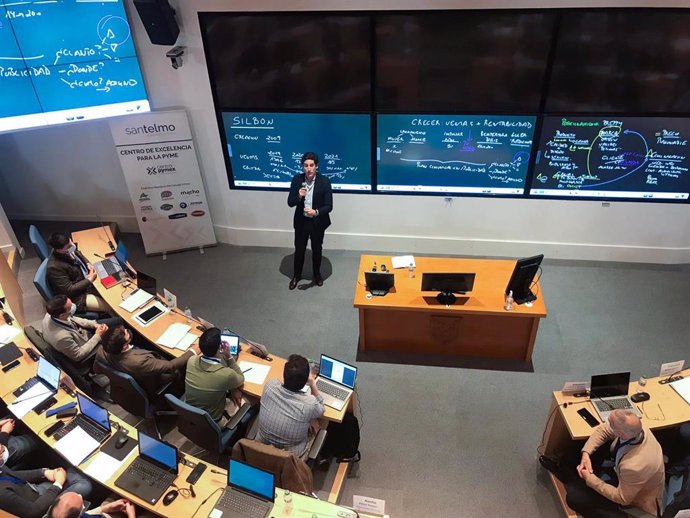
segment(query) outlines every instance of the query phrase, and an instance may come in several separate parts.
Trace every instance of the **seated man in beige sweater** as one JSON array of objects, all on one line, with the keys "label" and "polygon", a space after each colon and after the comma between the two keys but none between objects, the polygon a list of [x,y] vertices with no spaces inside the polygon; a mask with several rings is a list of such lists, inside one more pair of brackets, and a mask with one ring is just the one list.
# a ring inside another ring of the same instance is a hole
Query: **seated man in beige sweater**
[{"label": "seated man in beige sweater", "polygon": [[[188,360],[185,380],[186,390],[185,394],[187,404],[206,410],[214,420],[220,423],[225,418],[229,418],[242,403],[242,394],[239,388],[244,382],[244,376],[236,361],[232,358],[226,345],[221,345],[221,331],[217,328],[210,328],[203,333],[199,340],[199,345],[202,355],[193,357]],[[225,399],[229,394],[230,400]]]},{"label": "seated man in beige sweater", "polygon": [[[661,500],[665,484],[663,453],[660,445],[650,430],[643,426],[636,414],[628,410],[614,410],[609,416],[608,422],[597,427],[582,448],[580,462],[574,470],[565,463],[563,469],[554,469],[548,460],[542,464],[564,482],[567,493],[566,499],[568,506],[585,518],[614,517],[624,518],[628,515],[619,507],[635,507],[653,515],[657,515],[657,505]],[[609,443],[611,448],[601,448]],[[607,452],[610,460],[605,459]]]}]

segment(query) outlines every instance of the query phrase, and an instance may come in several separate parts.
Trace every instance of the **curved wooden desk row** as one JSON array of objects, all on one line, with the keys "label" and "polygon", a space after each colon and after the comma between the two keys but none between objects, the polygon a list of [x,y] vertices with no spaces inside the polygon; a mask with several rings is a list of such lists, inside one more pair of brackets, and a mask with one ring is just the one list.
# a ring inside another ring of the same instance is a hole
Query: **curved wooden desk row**
[{"label": "curved wooden desk row", "polygon": [[[196,498],[181,496],[168,506],[164,506],[162,498],[153,506],[116,487],[114,482],[136,456],[136,448],[116,472],[109,478],[97,481],[114,492],[130,500],[139,506],[161,516],[180,518],[207,517],[227,483],[227,470],[210,465],[195,485]],[[186,317],[170,312],[146,329],[132,323],[130,314],[118,307],[124,290],[119,286],[106,290],[97,282],[99,290],[111,307],[131,325],[139,330],[152,344],[172,322],[186,322]],[[11,404],[16,398],[12,393],[28,379],[36,375],[38,364],[29,358],[23,349],[19,366],[6,373],[0,373],[0,393],[5,404]],[[293,499],[293,509],[299,509],[301,516],[337,517],[339,511],[354,516],[348,509],[331,503],[296,494]],[[95,259],[94,252],[102,256],[109,250],[107,245],[98,247],[100,240],[96,232],[102,232],[102,228],[77,233],[75,239],[89,260]],[[22,420],[39,438],[53,448],[55,438],[47,438],[43,432],[56,421],[55,417],[46,418],[45,413],[40,416],[31,411]],[[243,352],[239,358],[271,365],[271,370],[267,378],[282,378],[282,370],[285,360],[272,354],[273,361],[269,362]],[[179,475],[174,484],[182,488],[190,486],[185,481],[192,469],[185,465],[179,465]],[[276,503],[270,516],[277,518],[284,516],[282,490],[278,489]],[[20,348],[30,348],[39,353],[24,334],[20,332],[13,340]],[[132,437],[136,437],[136,429],[111,413],[111,420],[118,423]],[[58,401],[58,406],[75,400],[61,388],[55,396]],[[263,385],[248,384],[242,389],[252,395],[261,396]],[[97,458],[96,454],[77,467],[83,471]],[[340,421],[344,412],[329,412],[328,418]],[[186,458],[194,464],[200,460],[185,453]],[[181,355],[182,351],[165,349],[168,354]],[[94,248],[90,248],[88,237],[93,238]],[[11,515],[0,510],[0,518]],[[20,327],[15,320],[14,326],[21,331]]]},{"label": "curved wooden desk row", "polygon": [[[586,440],[591,434],[593,429],[576,412],[582,408],[587,408],[593,415],[598,416],[589,398],[578,398],[571,395],[565,395],[559,390],[552,393],[552,400],[549,412],[549,420],[546,425],[544,444],[544,454],[552,456],[567,447],[570,441],[579,440]],[[642,422],[652,430],[656,430],[678,426],[690,420],[690,405],[668,384],[659,384],[666,377],[656,377],[648,380],[642,390],[650,394],[650,400],[635,404],[642,415]],[[565,502],[565,491],[563,485],[551,474],[551,479],[555,488],[563,509],[565,516],[576,518],[576,514],[568,508]],[[631,382],[629,386],[629,394],[633,395],[638,391],[638,382]],[[682,372],[683,377],[690,377],[690,368]],[[563,407],[566,402],[568,407]]]},{"label": "curved wooden desk row", "polygon": [[[533,306],[515,305],[512,311],[504,310],[504,293],[516,261],[504,260],[426,257],[415,257],[416,269],[411,279],[407,268],[393,270],[390,256],[362,255],[360,262],[354,297],[354,307],[359,310],[359,351],[364,352],[370,350],[409,353],[446,355],[530,361],[540,320],[548,315],[539,283],[533,289],[538,297]],[[473,290],[465,296],[459,296],[455,305],[445,306],[436,301],[435,294],[420,291],[422,274],[434,272],[476,273]],[[395,287],[383,297],[368,297],[364,272],[371,271],[374,263],[380,268],[384,263],[394,275]]]}]

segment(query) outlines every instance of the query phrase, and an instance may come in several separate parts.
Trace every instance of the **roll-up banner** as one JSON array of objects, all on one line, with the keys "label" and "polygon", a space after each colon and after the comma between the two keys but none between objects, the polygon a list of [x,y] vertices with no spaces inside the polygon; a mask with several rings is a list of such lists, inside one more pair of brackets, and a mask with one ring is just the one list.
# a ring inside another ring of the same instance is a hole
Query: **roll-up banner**
[{"label": "roll-up banner", "polygon": [[110,126],[118,155],[134,208],[145,249],[147,254],[163,253],[217,244],[187,115],[183,109],[147,113],[111,119]]}]

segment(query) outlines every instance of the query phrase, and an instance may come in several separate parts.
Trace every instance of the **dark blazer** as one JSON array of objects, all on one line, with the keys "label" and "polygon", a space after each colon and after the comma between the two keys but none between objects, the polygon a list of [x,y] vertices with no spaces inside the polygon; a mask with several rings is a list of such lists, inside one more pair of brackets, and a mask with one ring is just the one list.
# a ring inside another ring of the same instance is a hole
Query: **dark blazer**
[{"label": "dark blazer", "polygon": [[[86,293],[94,293],[94,289],[91,283],[84,275],[79,265],[68,256],[52,251],[48,259],[47,270],[47,279],[51,287],[55,294],[63,294],[69,297],[77,306],[79,313],[85,310]],[[85,257],[77,250],[76,255],[83,261],[85,265],[89,264]]]},{"label": "dark blazer", "polygon": [[172,360],[161,359],[152,352],[144,349],[133,349],[118,355],[111,355],[101,348],[97,353],[97,361],[110,366],[115,369],[126,373],[132,376],[149,396],[155,396],[158,389],[166,383],[178,379],[184,379],[184,372],[188,359],[195,353],[190,350],[183,355]]},{"label": "dark blazer", "polygon": [[[315,183],[312,201],[312,208],[318,210],[319,215],[314,218],[314,222],[317,227],[324,231],[330,226],[331,222],[329,214],[332,210],[333,206],[332,189],[330,179],[317,173],[315,179]],[[304,206],[304,199],[300,199],[299,191],[305,181],[305,174],[301,173],[294,176],[292,180],[287,202],[289,207],[295,207],[293,222],[294,229],[302,228],[306,219],[303,214]]]},{"label": "dark blazer", "polygon": [[[42,518],[47,510],[57,497],[61,491],[57,486],[53,485],[41,496],[27,484],[17,484],[4,480],[0,480],[0,509],[23,518]],[[14,471],[2,466],[0,470],[0,477],[8,475],[33,483],[39,483],[45,481],[43,474],[43,469],[23,470]]]}]

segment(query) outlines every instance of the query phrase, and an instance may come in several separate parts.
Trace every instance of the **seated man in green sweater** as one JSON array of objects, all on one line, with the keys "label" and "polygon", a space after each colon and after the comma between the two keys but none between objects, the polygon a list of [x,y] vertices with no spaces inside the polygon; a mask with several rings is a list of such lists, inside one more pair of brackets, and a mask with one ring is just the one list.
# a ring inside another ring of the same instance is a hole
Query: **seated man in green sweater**
[{"label": "seated man in green sweater", "polygon": [[[241,406],[242,394],[239,388],[244,382],[244,377],[240,368],[230,354],[226,345],[221,345],[221,331],[217,328],[210,328],[203,333],[199,339],[199,345],[202,355],[189,358],[187,365],[185,381],[186,388],[185,397],[188,404],[206,410],[216,422],[220,423],[223,418],[228,418]],[[229,394],[230,400],[225,399]]]}]

